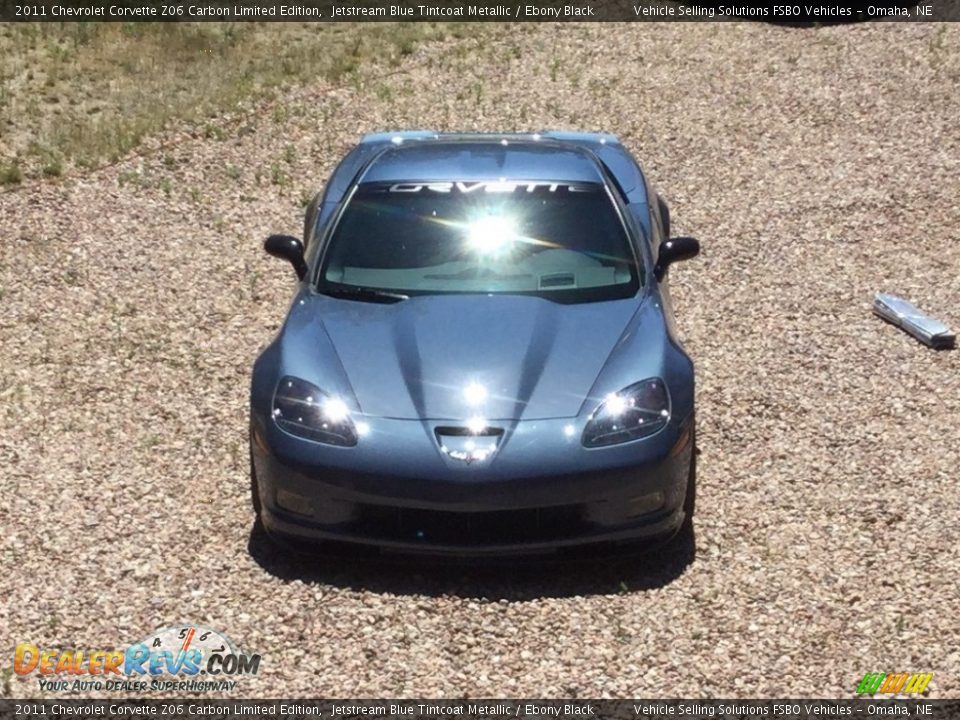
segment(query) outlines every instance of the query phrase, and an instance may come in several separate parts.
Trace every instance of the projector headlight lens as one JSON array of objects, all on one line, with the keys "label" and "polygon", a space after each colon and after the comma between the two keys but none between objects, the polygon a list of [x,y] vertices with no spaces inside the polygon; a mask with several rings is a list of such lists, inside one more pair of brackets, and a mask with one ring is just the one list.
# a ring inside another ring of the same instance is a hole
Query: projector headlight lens
[{"label": "projector headlight lens", "polygon": [[348,406],[341,398],[329,395],[310,383],[298,378],[287,376],[282,379],[274,395],[272,413],[274,420],[281,429],[293,435],[322,443],[340,446],[353,446],[357,444],[357,433]]},{"label": "projector headlight lens", "polygon": [[664,428],[670,420],[670,409],[669,394],[663,381],[658,378],[652,378],[632,385],[616,393],[608,395],[593,413],[587,423],[582,436],[582,444],[589,448],[602,447],[626,442],[650,436]]}]

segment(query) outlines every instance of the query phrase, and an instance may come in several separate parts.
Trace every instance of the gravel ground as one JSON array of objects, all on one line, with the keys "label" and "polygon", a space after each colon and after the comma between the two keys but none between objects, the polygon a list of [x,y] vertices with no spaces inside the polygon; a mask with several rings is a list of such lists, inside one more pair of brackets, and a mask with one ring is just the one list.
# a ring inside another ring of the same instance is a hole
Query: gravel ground
[{"label": "gravel ground", "polygon": [[[343,87],[305,87],[253,117],[221,118],[231,131],[220,141],[184,129],[165,136],[166,149],[101,170],[0,195],[0,468],[1,646],[122,647],[159,627],[189,620],[223,630],[247,651],[263,653],[261,672],[235,696],[850,696],[865,671],[933,671],[930,697],[960,697],[960,624],[957,469],[960,464],[960,353],[932,351],[869,314],[874,290],[897,291],[960,328],[960,26],[864,24],[810,29],[706,23],[505,27],[483,44],[471,39],[422,47],[389,75],[367,67]],[[642,562],[473,570],[288,559],[251,534],[246,444],[248,368],[283,317],[293,284],[290,268],[262,254],[259,241],[270,231],[300,231],[302,195],[316,188],[360,132],[385,127],[492,130],[572,127],[616,131],[638,155],[672,205],[675,232],[699,236],[704,254],[672,273],[679,324],[698,366],[700,485],[695,551]],[[37,697],[36,679],[10,678],[11,654],[4,655],[2,693]]]}]

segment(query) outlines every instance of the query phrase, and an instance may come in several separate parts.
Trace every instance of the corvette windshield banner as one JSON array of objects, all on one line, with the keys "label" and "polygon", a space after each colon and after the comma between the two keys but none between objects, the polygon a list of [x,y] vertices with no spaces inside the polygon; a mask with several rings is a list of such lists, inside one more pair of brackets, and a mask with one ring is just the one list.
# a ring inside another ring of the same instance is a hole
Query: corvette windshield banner
[{"label": "corvette windshield banner", "polygon": [[960,0],[879,3],[849,2],[821,2],[787,5],[756,5],[746,2],[699,2],[656,0],[293,0],[284,3],[261,0],[234,3],[210,0],[118,0],[113,3],[94,0],[42,0],[21,3],[0,0],[0,20],[38,22],[89,21],[123,22],[144,20],[165,22],[196,21],[316,21],[321,22],[354,21],[442,21],[446,20],[483,22],[658,21],[698,21],[749,20],[790,24],[805,23],[836,23],[866,21],[954,21],[960,19]]}]

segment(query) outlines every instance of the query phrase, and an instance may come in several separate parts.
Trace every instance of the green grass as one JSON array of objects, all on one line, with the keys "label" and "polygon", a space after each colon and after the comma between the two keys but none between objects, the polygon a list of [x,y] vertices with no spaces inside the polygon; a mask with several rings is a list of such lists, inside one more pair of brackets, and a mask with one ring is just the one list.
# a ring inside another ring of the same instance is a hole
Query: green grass
[{"label": "green grass", "polygon": [[0,185],[15,185],[22,182],[23,174],[18,163],[15,159],[9,162],[0,162]]},{"label": "green grass", "polygon": [[289,183],[289,176],[285,170],[277,163],[271,165],[271,183],[281,187],[286,187]]},{"label": "green grass", "polygon": [[[462,33],[459,25],[442,23],[123,23],[9,23],[0,25],[0,127],[5,128],[0,153],[0,184],[11,185],[30,177],[57,177],[71,166],[92,167],[114,160],[138,147],[146,137],[178,122],[194,123],[202,135],[217,141],[228,133],[219,116],[246,107],[287,87],[318,81],[342,83],[361,66],[373,60],[395,66],[420,43]],[[278,102],[270,111],[279,123],[288,119],[290,110]]]}]

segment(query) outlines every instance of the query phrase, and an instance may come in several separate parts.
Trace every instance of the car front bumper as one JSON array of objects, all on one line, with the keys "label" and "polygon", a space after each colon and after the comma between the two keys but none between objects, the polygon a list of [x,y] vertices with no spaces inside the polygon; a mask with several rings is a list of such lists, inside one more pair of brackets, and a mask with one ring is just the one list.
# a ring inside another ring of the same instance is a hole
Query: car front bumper
[{"label": "car front bumper", "polygon": [[[252,457],[259,488],[262,521],[268,533],[287,540],[347,542],[392,551],[468,557],[538,554],[588,545],[662,539],[673,535],[684,522],[684,503],[693,451],[693,417],[653,437],[615,448],[584,450],[578,436],[571,441],[562,421],[542,421],[527,429],[520,422],[489,467],[472,467],[444,459],[433,449],[408,436],[404,442],[386,442],[373,453],[356,453],[356,448],[332,448],[293,438],[269,423],[252,429]],[[410,421],[392,421],[397,434],[409,433]]]}]

